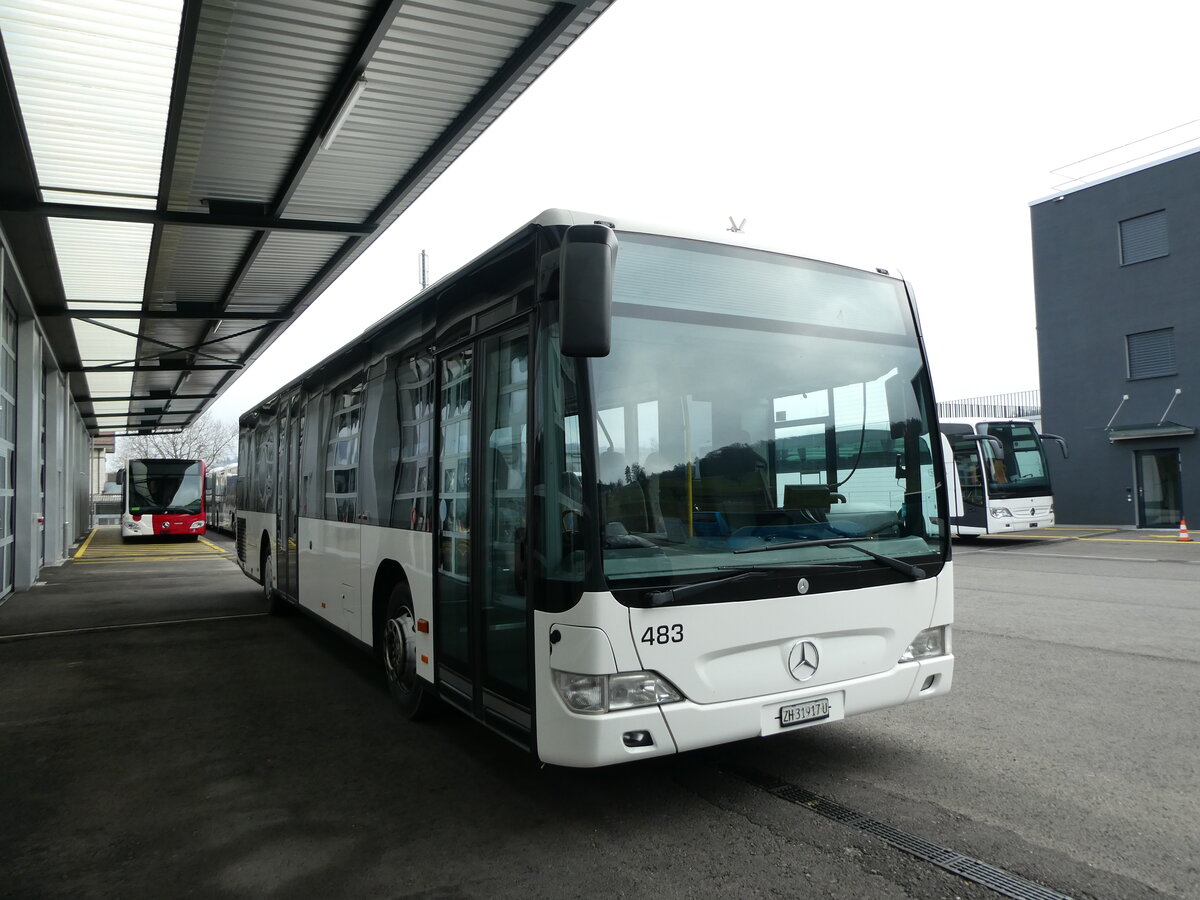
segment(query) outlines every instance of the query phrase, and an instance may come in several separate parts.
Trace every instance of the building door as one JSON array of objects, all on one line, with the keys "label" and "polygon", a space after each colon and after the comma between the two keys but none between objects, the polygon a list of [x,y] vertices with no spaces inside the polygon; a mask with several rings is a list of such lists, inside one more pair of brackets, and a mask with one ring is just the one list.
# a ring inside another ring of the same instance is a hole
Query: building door
[{"label": "building door", "polygon": [[1138,526],[1145,528],[1177,528],[1182,518],[1182,499],[1180,457],[1178,449],[1135,451],[1135,463],[1137,486]]}]

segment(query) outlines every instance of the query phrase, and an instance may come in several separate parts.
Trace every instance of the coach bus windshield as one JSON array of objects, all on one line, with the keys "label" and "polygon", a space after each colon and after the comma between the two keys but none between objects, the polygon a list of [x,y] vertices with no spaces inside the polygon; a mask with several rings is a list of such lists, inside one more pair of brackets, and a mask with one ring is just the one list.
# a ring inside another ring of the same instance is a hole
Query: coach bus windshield
[{"label": "coach bus windshield", "polygon": [[[903,283],[893,278],[796,258],[705,243],[622,234],[616,270],[611,354],[590,361],[595,441],[594,456],[604,572],[611,584],[729,568],[835,563],[847,567],[879,565],[837,539],[850,539],[888,557],[937,561],[944,554],[943,514],[938,507],[925,369]],[[830,542],[823,545],[784,547],[801,541]],[[777,553],[736,553],[778,547]],[[568,421],[567,434],[580,432]]]},{"label": "coach bus windshield", "polygon": [[980,426],[978,430],[999,439],[1001,452],[989,441],[980,442],[986,461],[989,495],[996,499],[1046,495],[1051,491],[1044,451],[1039,435],[1032,424],[1023,422],[988,422]]},{"label": "coach bus windshield", "polygon": [[203,488],[200,462],[191,460],[142,459],[128,461],[128,512],[133,515],[198,514],[202,510],[201,500]]}]

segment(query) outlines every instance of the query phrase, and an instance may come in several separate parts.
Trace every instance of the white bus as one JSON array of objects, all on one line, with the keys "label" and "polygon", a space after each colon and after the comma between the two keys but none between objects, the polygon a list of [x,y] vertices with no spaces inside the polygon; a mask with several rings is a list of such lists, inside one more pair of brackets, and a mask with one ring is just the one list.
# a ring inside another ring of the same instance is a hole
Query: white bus
[{"label": "white bus", "polygon": [[235,527],[237,464],[227,464],[209,468],[206,479],[206,507],[208,528],[233,534]]},{"label": "white bus", "polygon": [[1016,419],[940,419],[940,429],[951,445],[962,494],[962,515],[950,518],[953,536],[973,538],[983,535],[1019,532],[1049,527],[1055,523],[1052,485],[1043,444],[1050,440],[1058,445],[1065,459],[1068,454],[1066,441],[1058,435],[1040,433],[1032,421]]},{"label": "white bus", "polygon": [[923,347],[907,285],[897,277],[552,209],[386,318],[241,418],[236,547],[245,573],[261,583],[273,612],[299,606],[375,651],[400,711],[415,718],[436,701],[459,709],[550,763],[571,766],[605,765],[797,729],[944,694],[951,688],[953,599],[944,459]]}]

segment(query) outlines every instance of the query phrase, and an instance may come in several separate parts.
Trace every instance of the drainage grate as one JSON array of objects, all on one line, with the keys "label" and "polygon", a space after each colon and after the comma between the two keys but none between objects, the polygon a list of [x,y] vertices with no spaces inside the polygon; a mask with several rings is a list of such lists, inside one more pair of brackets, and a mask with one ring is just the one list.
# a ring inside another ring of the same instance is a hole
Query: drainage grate
[{"label": "drainage grate", "polygon": [[860,830],[879,838],[895,848],[1014,900],[1072,900],[1069,896],[1024,879],[984,862],[959,853],[865,816],[849,808],[802,788],[758,772],[726,767],[728,771],[755,786],[784,800],[809,809],[823,817]]}]

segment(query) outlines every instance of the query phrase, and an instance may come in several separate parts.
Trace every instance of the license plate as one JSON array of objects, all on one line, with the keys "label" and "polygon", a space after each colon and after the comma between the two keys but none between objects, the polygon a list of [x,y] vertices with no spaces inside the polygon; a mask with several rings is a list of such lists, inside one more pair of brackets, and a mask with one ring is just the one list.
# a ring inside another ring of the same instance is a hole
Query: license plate
[{"label": "license plate", "polygon": [[792,726],[827,719],[830,715],[830,705],[827,697],[781,707],[779,715],[779,720],[782,727]]}]

